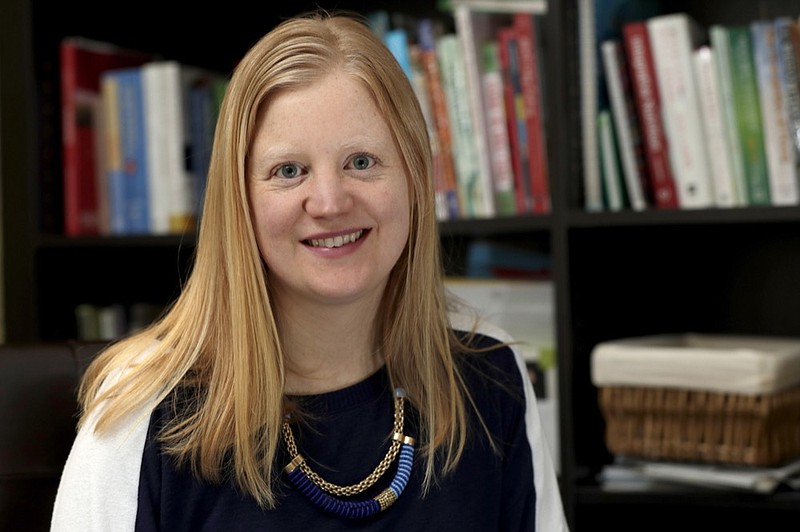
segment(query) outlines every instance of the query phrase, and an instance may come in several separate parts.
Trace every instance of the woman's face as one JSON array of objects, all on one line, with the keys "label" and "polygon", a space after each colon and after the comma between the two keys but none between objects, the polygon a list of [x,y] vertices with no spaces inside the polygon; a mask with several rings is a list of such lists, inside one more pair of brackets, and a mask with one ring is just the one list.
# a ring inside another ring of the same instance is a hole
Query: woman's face
[{"label": "woman's face", "polygon": [[248,193],[258,244],[269,273],[270,285],[281,300],[308,301],[318,304],[343,304],[366,298],[376,301],[380,299],[390,273],[406,244],[409,234],[409,203],[408,182],[400,156],[387,125],[366,90],[356,80],[335,72],[308,86],[278,93],[260,114],[248,159]]}]

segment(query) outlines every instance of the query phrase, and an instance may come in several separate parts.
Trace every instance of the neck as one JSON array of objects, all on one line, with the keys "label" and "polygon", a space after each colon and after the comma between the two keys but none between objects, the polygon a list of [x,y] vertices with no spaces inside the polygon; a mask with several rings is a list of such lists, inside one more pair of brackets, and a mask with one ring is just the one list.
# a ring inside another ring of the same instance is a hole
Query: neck
[{"label": "neck", "polygon": [[319,305],[295,306],[287,307],[283,304],[280,316],[281,336],[286,357],[286,392],[290,394],[314,394],[337,390],[358,382],[375,372],[384,363],[374,340],[377,305],[356,305],[328,307]]}]

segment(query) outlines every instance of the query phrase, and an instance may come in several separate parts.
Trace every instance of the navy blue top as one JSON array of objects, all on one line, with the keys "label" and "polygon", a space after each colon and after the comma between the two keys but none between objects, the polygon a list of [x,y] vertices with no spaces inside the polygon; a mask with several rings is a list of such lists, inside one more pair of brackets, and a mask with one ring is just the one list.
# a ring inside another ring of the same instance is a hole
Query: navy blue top
[{"label": "navy blue top", "polygon": [[[421,492],[424,462],[417,453],[408,486],[394,505],[372,517],[356,521],[329,514],[316,507],[282,477],[278,490],[278,506],[266,511],[227,481],[217,485],[196,479],[187,468],[177,470],[170,457],[160,452],[155,433],[167,418],[168,409],[162,402],[151,418],[141,469],[136,530],[141,532],[160,531],[315,531],[353,530],[364,531],[534,531],[535,498],[532,453],[525,426],[525,404],[521,374],[512,351],[504,346],[487,353],[463,356],[461,364],[473,398],[501,453],[492,451],[474,413],[470,407],[470,441],[454,472],[439,477],[439,481],[424,497]],[[334,392],[296,398],[308,415],[308,424],[292,427],[299,451],[322,478],[339,485],[351,485],[364,479],[386,455],[393,424],[393,395],[385,367],[361,382]],[[370,497],[385,489],[395,474],[392,466],[371,490],[353,497],[358,500]],[[405,434],[418,437],[416,412],[406,403]],[[282,443],[277,458],[280,471],[290,461]],[[482,346],[495,344],[493,339],[480,336],[475,341]]]}]

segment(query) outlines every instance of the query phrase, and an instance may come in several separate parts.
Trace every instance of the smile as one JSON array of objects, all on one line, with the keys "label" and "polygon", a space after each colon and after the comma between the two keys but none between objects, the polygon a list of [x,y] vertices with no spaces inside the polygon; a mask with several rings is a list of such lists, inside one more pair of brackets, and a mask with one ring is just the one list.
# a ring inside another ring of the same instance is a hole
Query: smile
[{"label": "smile", "polygon": [[364,233],[363,229],[355,232],[330,238],[318,239],[311,239],[304,241],[309,245],[313,247],[338,248],[350,243],[354,242],[361,238]]}]

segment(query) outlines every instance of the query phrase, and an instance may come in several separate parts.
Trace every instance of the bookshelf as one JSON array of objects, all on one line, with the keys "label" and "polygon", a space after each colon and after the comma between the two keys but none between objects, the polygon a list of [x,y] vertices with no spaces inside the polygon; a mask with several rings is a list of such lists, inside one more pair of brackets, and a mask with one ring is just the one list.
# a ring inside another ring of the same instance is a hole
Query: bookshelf
[{"label": "bookshelf", "polygon": [[[580,13],[584,0],[552,1],[543,20],[549,49],[544,64],[547,94],[551,213],[443,222],[442,235],[448,270],[459,272],[468,243],[478,238],[520,243],[552,254],[559,381],[561,482],[567,514],[574,530],[651,530],[762,529],[779,530],[800,517],[800,493],[784,492],[771,495],[693,489],[605,491],[595,476],[611,459],[603,445],[603,425],[589,373],[589,353],[598,342],[626,336],[687,331],[800,336],[800,207],[588,212],[584,210],[580,65]],[[98,1],[6,0],[0,20],[0,166],[4,319],[6,340],[55,340],[75,335],[72,309],[86,297],[102,302],[146,300],[166,304],[173,299],[192,262],[192,237],[98,237],[64,238],[57,230],[59,191],[58,120],[54,100],[57,47],[60,38],[73,33],[157,52],[167,57],[226,71],[249,45],[283,17],[315,6],[314,2],[294,4],[292,8],[243,4],[194,14],[188,27],[182,15],[162,14],[154,1],[147,0],[122,21],[105,15],[106,6]],[[689,11],[704,27],[714,23],[738,23],[781,14],[800,15],[800,2],[787,0],[664,1],[670,11]],[[407,13],[439,13],[433,0],[385,3]],[[372,9],[369,1],[330,4],[365,13]]]}]

